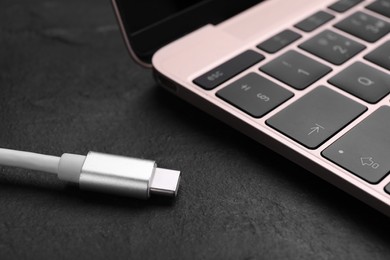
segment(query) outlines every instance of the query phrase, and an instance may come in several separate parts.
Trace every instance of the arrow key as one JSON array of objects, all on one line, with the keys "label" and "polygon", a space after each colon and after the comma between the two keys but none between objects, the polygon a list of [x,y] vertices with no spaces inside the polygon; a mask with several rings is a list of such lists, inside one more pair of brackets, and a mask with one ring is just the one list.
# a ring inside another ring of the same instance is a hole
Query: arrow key
[{"label": "arrow key", "polygon": [[390,107],[386,106],[383,106],[376,111],[327,148],[322,153],[323,156],[349,171],[370,183],[374,184],[380,182],[390,171],[390,162],[389,158],[390,150],[390,138],[389,134],[390,124]]},{"label": "arrow key", "polygon": [[320,86],[315,89],[293,103],[267,120],[266,123],[272,127],[307,147],[311,149],[315,149],[366,110],[366,107],[324,86]]}]

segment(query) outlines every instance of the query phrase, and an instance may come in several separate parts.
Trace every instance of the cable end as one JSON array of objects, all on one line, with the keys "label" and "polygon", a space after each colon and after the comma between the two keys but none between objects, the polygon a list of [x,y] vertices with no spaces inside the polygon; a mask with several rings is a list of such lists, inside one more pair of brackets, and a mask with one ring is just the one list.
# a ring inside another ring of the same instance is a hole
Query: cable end
[{"label": "cable end", "polygon": [[162,196],[175,197],[177,194],[178,189],[180,180],[180,171],[173,170],[160,168],[156,168],[155,171],[153,179],[151,181],[150,191],[151,195],[157,195]]}]

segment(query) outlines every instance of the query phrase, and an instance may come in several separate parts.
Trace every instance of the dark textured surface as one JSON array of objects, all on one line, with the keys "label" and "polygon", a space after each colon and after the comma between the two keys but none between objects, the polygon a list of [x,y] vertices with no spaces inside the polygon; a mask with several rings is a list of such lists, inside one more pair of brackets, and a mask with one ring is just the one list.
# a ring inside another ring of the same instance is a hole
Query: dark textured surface
[{"label": "dark textured surface", "polygon": [[57,180],[54,176],[19,169],[1,168],[0,179],[0,259],[104,259],[108,258],[135,259],[388,259],[390,254],[389,219],[367,206],[281,157],[162,90],[156,85],[150,72],[139,67],[130,60],[122,41],[108,0],[53,0],[49,1],[3,0],[0,4],[0,119],[0,141],[2,147],[12,148],[58,155],[64,152],[85,153],[91,150],[154,159],[163,167],[170,167],[182,170],[182,183],[177,200],[171,204],[158,200],[144,201],[109,197],[82,192]]}]

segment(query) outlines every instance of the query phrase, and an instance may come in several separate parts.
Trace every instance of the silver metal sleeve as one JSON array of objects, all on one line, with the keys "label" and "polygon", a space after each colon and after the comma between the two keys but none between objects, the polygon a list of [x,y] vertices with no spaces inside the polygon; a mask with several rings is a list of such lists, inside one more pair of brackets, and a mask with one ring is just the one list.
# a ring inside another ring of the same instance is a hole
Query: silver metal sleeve
[{"label": "silver metal sleeve", "polygon": [[93,152],[89,152],[86,158],[81,171],[79,182],[80,188],[85,189],[102,192],[145,199],[149,198],[150,183],[153,177],[156,166],[155,162],[153,161],[139,159],[100,153]]}]

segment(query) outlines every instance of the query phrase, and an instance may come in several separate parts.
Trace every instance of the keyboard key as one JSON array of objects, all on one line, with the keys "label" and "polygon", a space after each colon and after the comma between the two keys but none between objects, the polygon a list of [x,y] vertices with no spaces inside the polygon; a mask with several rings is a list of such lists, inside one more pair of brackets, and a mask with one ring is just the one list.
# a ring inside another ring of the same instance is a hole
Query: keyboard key
[{"label": "keyboard key", "polygon": [[303,20],[294,26],[306,32],[310,32],[312,31],[329,21],[334,18],[334,16],[328,13],[323,11],[320,11]]},{"label": "keyboard key", "polygon": [[368,9],[372,11],[376,12],[389,18],[390,18],[390,0],[378,0],[374,2],[366,7]]},{"label": "keyboard key", "polygon": [[305,146],[312,149],[316,148],[366,110],[364,106],[342,95],[323,86],[320,86],[307,94],[266,121],[267,124]]},{"label": "keyboard key", "polygon": [[229,85],[218,91],[216,95],[239,109],[256,118],[260,118],[267,113],[294,95],[294,94],[287,90],[265,78],[255,73],[250,73]]},{"label": "keyboard key", "polygon": [[385,187],[385,191],[389,194],[390,194],[390,183]]},{"label": "keyboard key", "polygon": [[360,62],[356,62],[329,80],[330,83],[370,103],[376,103],[390,92],[390,74],[385,73],[365,64]]},{"label": "keyboard key", "polygon": [[295,51],[289,51],[284,54],[273,60],[260,68],[260,70],[285,83],[296,89],[302,90],[307,87],[331,71],[331,68],[309,58]]},{"label": "keyboard key", "polygon": [[301,38],[301,35],[290,30],[285,30],[263,42],[257,46],[260,49],[269,53],[274,53],[280,50],[298,39]]},{"label": "keyboard key", "polygon": [[334,25],[337,28],[369,42],[374,42],[381,38],[385,35],[390,31],[390,24],[382,20],[370,15],[366,14],[362,12],[357,12],[350,16],[345,19]]},{"label": "keyboard key", "polygon": [[377,183],[389,173],[390,169],[390,162],[389,158],[390,150],[390,138],[389,134],[390,124],[390,107],[384,106],[376,111],[322,152],[323,156],[370,183]]},{"label": "keyboard key", "polygon": [[328,8],[340,13],[342,13],[348,10],[354,6],[358,4],[364,0],[340,0],[328,7]]},{"label": "keyboard key", "polygon": [[207,90],[213,89],[224,82],[235,76],[241,72],[264,59],[264,56],[252,50],[248,50],[211,70],[199,77],[194,80],[193,82],[203,88]]},{"label": "keyboard key", "polygon": [[325,30],[307,41],[298,46],[299,47],[334,64],[339,65],[343,63],[348,60],[361,51],[365,48],[365,46],[330,30]]},{"label": "keyboard key", "polygon": [[387,41],[379,47],[365,56],[364,58],[386,69],[390,70],[390,41]]}]

